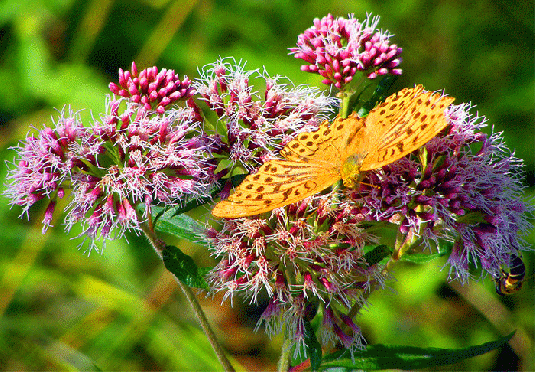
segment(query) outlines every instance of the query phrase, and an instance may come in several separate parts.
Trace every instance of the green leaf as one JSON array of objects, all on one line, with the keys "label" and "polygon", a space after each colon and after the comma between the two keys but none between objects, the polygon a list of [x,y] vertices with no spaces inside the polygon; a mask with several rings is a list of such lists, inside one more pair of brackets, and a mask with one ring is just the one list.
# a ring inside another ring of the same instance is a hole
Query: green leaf
[{"label": "green leaf", "polygon": [[376,87],[374,92],[371,97],[367,101],[363,103],[361,108],[357,112],[360,117],[364,116],[368,114],[370,110],[374,108],[379,103],[384,101],[387,96],[390,89],[397,79],[398,77],[394,75],[386,75],[379,83]]},{"label": "green leaf", "polygon": [[[208,203],[215,199],[224,187],[228,179],[219,179],[214,185],[210,191],[209,195],[203,197],[193,198],[186,202],[181,205],[174,206],[170,208],[163,206],[151,206],[153,212],[153,216],[155,220],[159,219],[162,214],[162,210],[165,211],[165,216],[173,216],[185,213],[197,207]],[[232,186],[235,187],[241,183],[246,176],[246,174],[240,174],[231,178]]]},{"label": "green leaf", "polygon": [[166,246],[163,252],[163,258],[165,266],[176,278],[189,287],[198,288],[206,290],[210,289],[205,279],[205,275],[211,269],[207,268],[198,268],[197,266],[191,257],[183,253],[179,248],[172,246]]},{"label": "green leaf", "polygon": [[155,230],[161,232],[168,233],[181,239],[183,239],[206,246],[210,246],[210,240],[206,237],[205,232],[206,228],[188,215],[183,214],[173,215],[174,211],[170,210],[162,214],[158,219],[155,225]]},{"label": "green leaf", "polygon": [[404,254],[400,259],[400,261],[404,261],[411,262],[417,264],[424,264],[432,261],[438,258],[443,256],[445,254],[437,253],[428,254],[422,253],[417,253],[411,254],[413,253],[409,254]]},{"label": "green leaf", "polygon": [[477,212],[471,212],[457,218],[457,222],[460,223],[471,225],[475,225],[481,223],[482,223],[486,224],[487,222],[484,217],[486,216],[481,212],[475,211]]},{"label": "green leaf", "polygon": [[313,327],[309,321],[305,321],[305,344],[307,355],[309,356],[311,364],[311,370],[314,371],[318,370],[320,367],[322,359],[322,351],[321,346],[316,337]]},{"label": "green leaf", "polygon": [[235,187],[237,186],[246,178],[247,174],[240,174],[238,175],[232,176],[231,180],[232,182],[233,187]]},{"label": "green leaf", "polygon": [[[156,222],[164,213],[168,216],[172,216],[184,213],[189,211],[201,205],[207,204],[213,200],[222,189],[224,187],[225,181],[223,180],[217,180],[210,191],[209,195],[203,197],[193,198],[187,201],[180,205],[175,205],[171,207],[163,205],[151,205],[151,211],[153,220]],[[137,205],[137,210],[141,213],[143,213],[145,209],[145,205],[141,203]]]},{"label": "green leaf", "polygon": [[370,266],[376,264],[380,262],[391,254],[391,250],[385,245],[379,245],[370,251],[366,253],[365,253],[364,257],[366,261]]},{"label": "green leaf", "polygon": [[215,170],[214,171],[216,174],[222,170],[229,168],[229,169],[233,167],[234,162],[226,156],[218,155],[221,159],[218,163],[218,164]]},{"label": "green leaf", "polygon": [[[304,322],[304,353],[302,353],[300,349],[299,352],[292,352],[293,356],[291,359],[291,365],[294,367],[302,366],[310,358],[310,367],[312,371],[316,371],[320,368],[322,357],[322,351],[321,346],[317,339],[314,327],[309,320],[305,319]],[[297,348],[302,347],[300,342],[291,346],[293,351]],[[295,335],[289,335],[288,337],[293,338]]]},{"label": "green leaf", "polygon": [[[155,221],[165,212],[168,207],[156,205],[151,205],[151,210],[153,221]],[[142,213],[144,212],[145,205],[143,204],[139,204],[138,206],[138,210]]]},{"label": "green leaf", "polygon": [[438,241],[437,248],[439,254],[443,256],[444,255],[449,254],[452,252],[454,244],[454,242],[447,240],[443,239],[439,239]]},{"label": "green leaf", "polygon": [[418,347],[402,346],[368,345],[365,350],[354,352],[351,359],[347,350],[334,353],[324,357],[324,361],[321,366],[321,370],[336,367],[342,370],[364,369],[366,370],[389,369],[395,369],[410,370],[423,368],[427,369],[440,366],[451,365],[472,357],[484,354],[490,351],[495,350],[507,344],[514,334],[514,332],[509,335],[494,341],[462,349],[416,348]]}]

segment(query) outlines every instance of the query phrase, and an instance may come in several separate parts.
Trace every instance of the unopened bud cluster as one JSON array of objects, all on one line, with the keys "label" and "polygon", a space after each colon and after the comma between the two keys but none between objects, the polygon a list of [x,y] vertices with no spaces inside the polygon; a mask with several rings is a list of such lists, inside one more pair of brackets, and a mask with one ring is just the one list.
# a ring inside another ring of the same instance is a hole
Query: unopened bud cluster
[{"label": "unopened bud cluster", "polygon": [[330,14],[320,19],[314,19],[314,25],[298,37],[297,47],[290,48],[290,53],[308,63],[300,68],[304,71],[316,73],[322,76],[325,84],[332,84],[337,88],[343,90],[345,85],[351,82],[359,70],[364,73],[367,78],[372,79],[385,74],[400,75],[402,71],[399,67],[401,60],[400,56],[402,51],[396,44],[389,44],[390,34],[375,30],[380,17],[370,18],[369,14],[364,22],[360,22],[351,15],[347,18],[335,18]]}]

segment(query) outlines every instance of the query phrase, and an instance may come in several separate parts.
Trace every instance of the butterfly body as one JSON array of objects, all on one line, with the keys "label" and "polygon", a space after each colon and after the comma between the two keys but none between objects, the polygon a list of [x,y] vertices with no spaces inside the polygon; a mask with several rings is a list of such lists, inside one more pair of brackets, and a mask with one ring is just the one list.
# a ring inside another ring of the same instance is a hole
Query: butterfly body
[{"label": "butterfly body", "polygon": [[356,187],[359,181],[362,176],[361,168],[367,153],[361,153],[359,154],[355,154],[348,156],[342,165],[341,170],[341,176],[345,187],[352,188]]},{"label": "butterfly body", "polygon": [[441,131],[448,124],[443,112],[455,99],[424,91],[422,85],[411,89],[405,89],[390,96],[362,119],[355,113],[344,119],[339,117],[331,123],[324,121],[315,132],[301,133],[281,150],[280,155],[284,158],[271,160],[262,165],[256,173],[248,176],[229,198],[218,203],[212,212],[215,217],[233,218],[256,215],[293,203],[320,192],[342,179],[345,187],[355,187],[365,171],[376,169],[393,162],[422,146]]}]

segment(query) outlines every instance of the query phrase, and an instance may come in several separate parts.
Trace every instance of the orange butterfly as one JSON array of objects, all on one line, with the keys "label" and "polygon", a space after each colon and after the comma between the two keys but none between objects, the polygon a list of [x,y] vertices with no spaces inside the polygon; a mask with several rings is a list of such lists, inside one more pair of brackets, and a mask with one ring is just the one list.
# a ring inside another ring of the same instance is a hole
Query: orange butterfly
[{"label": "orange butterfly", "polygon": [[390,96],[382,103],[377,106],[363,119],[354,113],[345,119],[337,118],[330,126],[328,121],[324,121],[315,132],[301,133],[281,150],[280,155],[285,158],[271,160],[262,165],[255,174],[248,175],[229,198],[218,203],[211,213],[216,217],[233,218],[256,215],[296,202],[321,191],[334,184],[341,179],[346,187],[355,187],[361,176],[361,172],[376,169],[393,162],[421,147],[446,127],[445,109],[453,102],[454,98],[423,91],[423,86],[419,85],[414,88],[407,88]]}]

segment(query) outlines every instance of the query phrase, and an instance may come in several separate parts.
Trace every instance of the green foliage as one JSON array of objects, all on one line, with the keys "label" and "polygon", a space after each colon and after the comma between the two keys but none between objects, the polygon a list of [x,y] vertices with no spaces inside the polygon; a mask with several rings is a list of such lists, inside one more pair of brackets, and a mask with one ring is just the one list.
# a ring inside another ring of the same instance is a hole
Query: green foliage
[{"label": "green foliage", "polygon": [[179,249],[173,246],[166,246],[163,252],[163,258],[165,267],[183,283],[190,287],[209,290],[209,287],[205,280],[205,276],[209,270],[208,268],[199,269],[191,257],[185,254]]},{"label": "green foliage", "polygon": [[306,353],[310,360],[311,369],[315,371],[319,369],[322,362],[322,352],[321,345],[318,341],[314,330],[310,322],[306,321],[305,324],[305,335],[304,340],[306,347]]},{"label": "green foliage", "polygon": [[[351,105],[351,107],[358,108],[357,114],[362,117],[362,116],[366,116],[369,111],[375,107],[378,103],[383,102],[386,97],[392,93],[392,87],[398,78],[398,76],[392,75],[387,75],[382,78],[378,84],[375,82],[370,82],[368,86],[375,88],[370,98],[364,101],[364,105],[360,106],[356,103]],[[359,101],[362,98],[358,97]],[[354,111],[354,109],[350,111]]]},{"label": "green foliage", "polygon": [[327,370],[333,368],[337,368],[342,371],[359,369],[364,370],[396,369],[409,370],[432,368],[451,365],[473,357],[487,353],[505,346],[514,334],[514,332],[509,335],[494,341],[461,349],[420,348],[410,346],[376,345],[369,345],[364,351],[355,351],[351,357],[347,357],[348,351],[339,352],[324,357],[320,370]]},{"label": "green foliage", "polygon": [[205,228],[192,218],[184,214],[175,215],[175,209],[170,209],[158,217],[155,227],[156,231],[167,233],[171,234],[181,239],[184,239],[188,241],[201,244],[208,247],[210,243],[204,233]]},{"label": "green foliage", "polygon": [[384,259],[391,255],[391,250],[385,245],[380,245],[365,253],[364,257],[366,261],[369,265],[373,265],[378,263],[382,261]]}]

